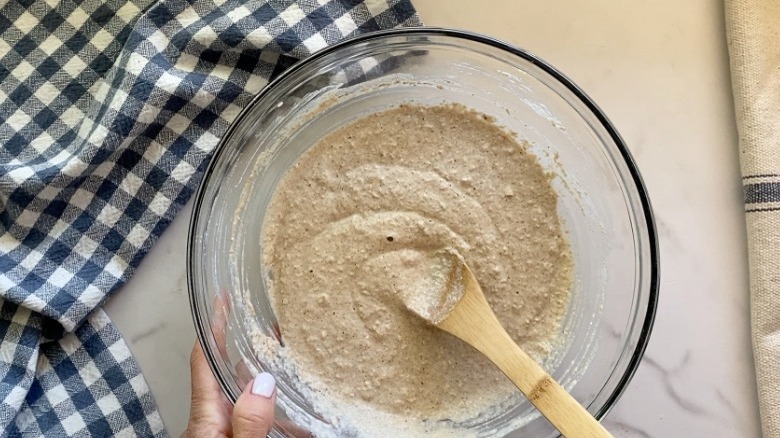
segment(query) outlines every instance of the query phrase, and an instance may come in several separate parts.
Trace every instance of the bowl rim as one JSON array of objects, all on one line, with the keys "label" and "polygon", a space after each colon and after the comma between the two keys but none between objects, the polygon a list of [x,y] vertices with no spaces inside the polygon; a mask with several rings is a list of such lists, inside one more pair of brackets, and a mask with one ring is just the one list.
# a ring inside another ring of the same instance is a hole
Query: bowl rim
[{"label": "bowl rim", "polygon": [[205,339],[207,333],[195,292],[194,275],[197,267],[193,255],[193,247],[199,222],[199,214],[209,180],[230,138],[251,111],[269,92],[289,77],[317,60],[350,46],[378,39],[412,35],[446,37],[484,44],[519,57],[545,72],[562,85],[593,114],[615,144],[631,177],[641,206],[646,229],[650,256],[649,265],[650,280],[645,318],[641,326],[636,346],[622,376],[602,406],[594,415],[596,419],[602,419],[614,406],[625,390],[635,374],[646,350],[656,317],[660,282],[660,265],[658,240],[653,211],[647,190],[634,159],[624,141],[600,107],[577,85],[565,75],[544,60],[526,50],[500,39],[475,32],[451,28],[420,26],[374,31],[348,38],[320,50],[296,63],[268,82],[262,90],[255,95],[239,113],[216,145],[195,194],[187,238],[187,280],[189,301],[198,341],[207,359],[208,364],[223,391],[231,402],[235,403],[238,396],[216,366],[217,358]]}]

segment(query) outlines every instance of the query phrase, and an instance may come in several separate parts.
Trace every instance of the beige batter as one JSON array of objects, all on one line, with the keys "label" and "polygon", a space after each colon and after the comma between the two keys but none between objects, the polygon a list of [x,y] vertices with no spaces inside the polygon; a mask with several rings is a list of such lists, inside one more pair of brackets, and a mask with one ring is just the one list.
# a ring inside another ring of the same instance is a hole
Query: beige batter
[{"label": "beige batter", "polygon": [[263,232],[264,262],[271,289],[273,305],[280,324],[286,358],[295,363],[301,380],[320,398],[345,407],[333,415],[347,415],[347,407],[361,405],[408,420],[417,418],[426,429],[441,427],[441,420],[465,421],[479,416],[517,393],[512,384],[483,357],[457,339],[429,325],[404,307],[398,289],[418,274],[430,252],[449,246],[459,251],[474,272],[494,310],[511,336],[532,356],[543,359],[557,336],[568,302],[572,271],[572,258],[556,212],[556,196],[550,186],[550,179],[527,148],[488,117],[455,105],[427,107],[409,105],[370,115],[330,134],[306,152],[282,179],[269,207]]},{"label": "beige batter", "polygon": [[423,262],[418,264],[413,271],[409,269],[409,275],[402,278],[397,278],[396,292],[407,309],[430,324],[436,326],[445,320],[462,299],[465,292],[463,275],[465,262],[457,251],[451,248],[446,248],[429,253]]}]

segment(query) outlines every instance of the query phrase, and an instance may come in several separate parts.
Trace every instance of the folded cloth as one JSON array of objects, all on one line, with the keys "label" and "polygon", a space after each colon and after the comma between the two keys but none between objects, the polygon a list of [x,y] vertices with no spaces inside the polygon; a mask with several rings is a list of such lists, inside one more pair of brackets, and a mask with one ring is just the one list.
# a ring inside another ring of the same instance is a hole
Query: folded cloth
[{"label": "folded cloth", "polygon": [[734,98],[739,135],[739,146],[744,189],[749,256],[753,345],[760,407],[764,436],[770,438],[780,438],[780,322],[780,3],[776,0],[726,0],[726,19]]},{"label": "folded cloth", "polygon": [[409,0],[307,0],[303,1],[205,0],[18,0],[0,3],[0,277],[0,428],[4,436],[49,435],[98,436],[123,435],[162,436],[166,433],[149,390],[123,339],[98,306],[125,281],[195,189],[212,150],[240,109],[276,74],[307,55],[348,36],[378,29],[420,24]]}]

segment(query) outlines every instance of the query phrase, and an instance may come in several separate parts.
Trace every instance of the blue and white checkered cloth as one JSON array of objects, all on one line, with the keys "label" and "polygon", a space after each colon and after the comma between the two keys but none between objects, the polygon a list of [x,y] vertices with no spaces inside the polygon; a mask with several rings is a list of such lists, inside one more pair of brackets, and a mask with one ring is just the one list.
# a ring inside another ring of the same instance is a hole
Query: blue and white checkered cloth
[{"label": "blue and white checkered cloth", "polygon": [[150,392],[126,344],[99,305],[124,282],[196,188],[212,150],[233,119],[270,78],[303,57],[347,36],[378,29],[420,24],[409,0],[307,0],[303,1],[203,0],[13,0],[0,3],[0,293],[0,426],[3,436],[99,436],[122,435],[161,436],[167,435]]}]

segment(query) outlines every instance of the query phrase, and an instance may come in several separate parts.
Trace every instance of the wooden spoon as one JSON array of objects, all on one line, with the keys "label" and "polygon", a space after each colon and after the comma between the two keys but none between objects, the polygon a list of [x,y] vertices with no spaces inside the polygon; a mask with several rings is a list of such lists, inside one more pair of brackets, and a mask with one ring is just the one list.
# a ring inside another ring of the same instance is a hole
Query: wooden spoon
[{"label": "wooden spoon", "polygon": [[475,277],[458,252],[450,248],[434,253],[434,261],[430,279],[415,291],[402,297],[407,308],[432,324],[464,341],[479,351],[494,363],[521,391],[538,410],[567,438],[582,437],[595,437],[600,438],[612,436],[599,422],[512,340],[494,314]]}]

